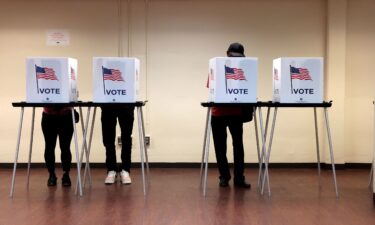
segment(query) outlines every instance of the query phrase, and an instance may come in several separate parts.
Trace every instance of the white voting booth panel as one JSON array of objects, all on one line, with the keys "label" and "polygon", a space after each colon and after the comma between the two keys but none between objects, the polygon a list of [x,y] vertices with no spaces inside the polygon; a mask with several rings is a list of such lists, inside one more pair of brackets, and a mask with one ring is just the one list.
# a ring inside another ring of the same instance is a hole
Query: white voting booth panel
[{"label": "white voting booth panel", "polygon": [[273,102],[290,103],[323,103],[323,58],[319,57],[309,58],[292,58],[284,57],[273,60]]},{"label": "white voting booth panel", "polygon": [[257,58],[243,57],[217,57],[209,60],[209,101],[219,103],[253,103],[257,101],[257,89],[256,89],[258,69]]},{"label": "white voting booth panel", "polygon": [[139,60],[135,58],[113,57],[93,57],[93,102],[109,102],[130,103],[138,101],[139,83],[139,74],[140,64]]},{"label": "white voting booth panel", "polygon": [[78,96],[77,87],[77,60],[72,58],[62,57],[28,57],[26,60],[26,101],[30,103],[65,103],[77,101]]}]

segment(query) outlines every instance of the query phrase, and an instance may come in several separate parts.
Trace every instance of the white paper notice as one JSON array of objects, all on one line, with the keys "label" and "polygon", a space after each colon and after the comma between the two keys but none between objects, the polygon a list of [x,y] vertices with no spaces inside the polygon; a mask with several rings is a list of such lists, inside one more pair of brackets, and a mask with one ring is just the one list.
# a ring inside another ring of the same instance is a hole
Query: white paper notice
[{"label": "white paper notice", "polygon": [[46,33],[47,38],[45,39],[47,40],[46,43],[47,46],[66,46],[70,45],[70,37],[69,32],[68,30],[54,29],[52,30],[47,30]]}]

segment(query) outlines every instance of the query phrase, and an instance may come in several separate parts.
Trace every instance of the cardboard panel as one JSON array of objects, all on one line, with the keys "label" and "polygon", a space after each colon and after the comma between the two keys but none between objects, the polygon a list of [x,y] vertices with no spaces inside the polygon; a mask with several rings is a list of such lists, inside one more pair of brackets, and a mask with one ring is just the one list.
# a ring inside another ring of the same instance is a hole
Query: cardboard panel
[{"label": "cardboard panel", "polygon": [[257,77],[258,71],[257,58],[243,57],[216,57],[209,60],[209,101],[220,103],[252,103],[257,101]]},{"label": "cardboard panel", "polygon": [[77,84],[77,60],[72,58],[62,57],[51,58],[45,57],[28,57],[26,60],[26,101],[36,103],[64,103],[77,101],[78,97]]},{"label": "cardboard panel", "polygon": [[323,58],[278,58],[273,61],[273,102],[290,103],[323,103],[323,89],[324,91],[323,82]]},{"label": "cardboard panel", "polygon": [[93,102],[119,102],[126,103],[135,102],[138,100],[139,84],[139,73],[140,63],[138,59],[134,58],[112,57],[93,57]]}]

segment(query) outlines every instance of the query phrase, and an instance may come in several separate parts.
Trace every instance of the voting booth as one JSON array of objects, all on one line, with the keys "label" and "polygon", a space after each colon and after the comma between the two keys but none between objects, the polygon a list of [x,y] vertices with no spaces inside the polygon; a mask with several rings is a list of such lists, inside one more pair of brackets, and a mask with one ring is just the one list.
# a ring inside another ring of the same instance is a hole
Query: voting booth
[{"label": "voting booth", "polygon": [[78,96],[77,87],[77,60],[72,58],[62,57],[47,58],[45,57],[28,57],[26,60],[26,101],[32,103],[65,103],[77,101]]},{"label": "voting booth", "polygon": [[208,83],[209,91],[209,101],[219,103],[253,103],[257,101],[257,90],[256,88],[258,71],[257,58],[243,57],[217,57],[209,60],[209,79]]},{"label": "voting booth", "polygon": [[323,67],[323,58],[319,57],[311,58],[292,58],[284,57],[273,60],[273,102],[288,103],[323,103],[323,74],[324,76]]},{"label": "voting booth", "polygon": [[93,102],[102,102],[100,103],[108,102],[129,103],[138,101],[139,83],[139,72],[140,64],[139,60],[135,58],[113,57],[93,57]]}]

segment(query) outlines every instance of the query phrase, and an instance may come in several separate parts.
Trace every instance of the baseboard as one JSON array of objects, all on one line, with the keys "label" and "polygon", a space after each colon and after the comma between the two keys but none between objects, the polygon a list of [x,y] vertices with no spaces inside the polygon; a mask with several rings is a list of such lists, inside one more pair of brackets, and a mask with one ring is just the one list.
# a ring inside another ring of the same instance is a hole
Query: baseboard
[{"label": "baseboard", "polygon": [[[174,163],[152,162],[148,164],[150,168],[200,168],[201,163],[196,163],[180,162]],[[317,168],[317,163],[270,163],[268,168]],[[344,164],[335,164],[335,169],[371,169],[371,163],[346,163]],[[90,168],[105,168],[105,163],[90,163]],[[0,163],[0,168],[14,168],[14,163]],[[45,163],[31,163],[31,168],[45,168]],[[247,168],[257,168],[259,167],[258,163],[246,163],[245,166]],[[331,169],[331,164],[321,163],[321,169]],[[18,163],[16,168],[27,168],[27,163]],[[141,168],[141,163],[133,163],[131,167],[137,168]],[[208,168],[215,168],[217,167],[216,163],[208,163]],[[56,166],[61,167],[61,163],[57,163]],[[72,165],[73,168],[77,166],[74,162]],[[86,165],[84,164],[81,166],[83,167]]]},{"label": "baseboard", "polygon": [[346,167],[354,169],[371,169],[371,165],[373,164],[370,163],[346,163],[346,165],[345,163]]}]

